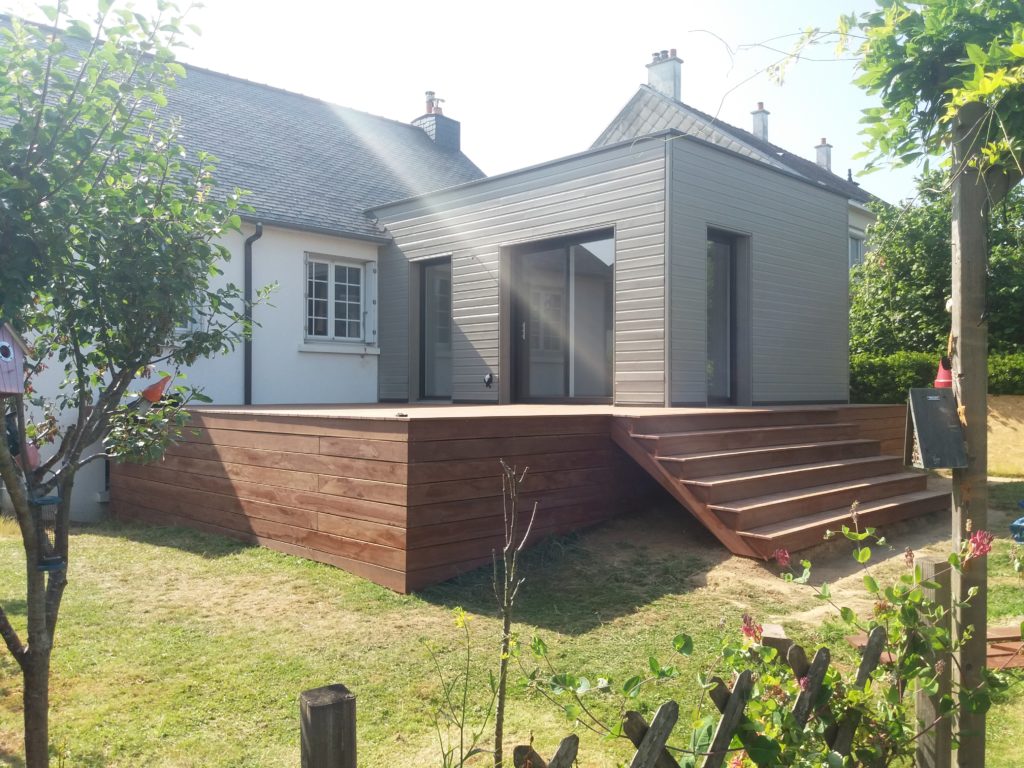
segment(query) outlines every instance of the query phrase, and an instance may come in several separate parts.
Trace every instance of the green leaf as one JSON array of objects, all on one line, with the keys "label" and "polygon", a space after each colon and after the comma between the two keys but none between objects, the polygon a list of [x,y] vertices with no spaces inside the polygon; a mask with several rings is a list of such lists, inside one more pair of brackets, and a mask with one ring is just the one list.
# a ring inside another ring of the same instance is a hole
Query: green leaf
[{"label": "green leaf", "polygon": [[861,564],[867,563],[871,557],[871,548],[864,546],[866,547],[858,547],[854,552],[854,557],[857,562]]},{"label": "green leaf", "polygon": [[986,52],[979,45],[972,43],[968,43],[966,46],[966,50],[968,58],[972,63],[979,67],[984,67],[988,62],[989,58]]},{"label": "green leaf", "polygon": [[877,582],[871,574],[864,574],[863,581],[866,588],[870,593],[875,594],[879,591],[879,586]]},{"label": "green leaf", "polygon": [[846,623],[851,625],[855,623],[856,617],[852,609],[844,606],[840,609],[840,613],[842,620]]},{"label": "green leaf", "polygon": [[633,676],[624,683],[622,687],[622,692],[628,697],[633,698],[637,696],[642,686],[642,678],[639,676]]},{"label": "green leaf", "polygon": [[649,667],[652,672],[656,675],[660,672],[661,666],[657,659],[653,656],[649,656]]},{"label": "green leaf", "polygon": [[688,656],[692,655],[694,646],[692,637],[686,634],[677,634],[673,640],[673,646],[677,652],[683,655]]}]

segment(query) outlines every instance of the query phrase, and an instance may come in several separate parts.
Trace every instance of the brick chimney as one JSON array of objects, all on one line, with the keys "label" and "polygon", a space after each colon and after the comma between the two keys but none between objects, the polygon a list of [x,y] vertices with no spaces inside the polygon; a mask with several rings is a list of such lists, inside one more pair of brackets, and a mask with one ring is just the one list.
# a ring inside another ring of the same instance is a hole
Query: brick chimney
[{"label": "brick chimney", "polygon": [[425,114],[413,120],[412,125],[419,127],[441,148],[447,151],[456,152],[460,150],[461,127],[459,122],[444,115],[442,108],[443,99],[437,98],[434,91],[426,91],[426,109]]},{"label": "brick chimney", "polygon": [[763,102],[758,102],[756,110],[752,111],[753,121],[752,133],[759,139],[768,142],[768,115],[771,113],[765,109]]},{"label": "brick chimney", "polygon": [[648,85],[656,91],[677,101],[681,99],[681,67],[682,61],[677,55],[676,48],[652,53],[652,62],[646,65],[648,69]]},{"label": "brick chimney", "polygon": [[823,137],[820,144],[816,146],[816,163],[821,167],[828,171],[831,171],[831,153],[832,145],[828,144],[826,138]]}]

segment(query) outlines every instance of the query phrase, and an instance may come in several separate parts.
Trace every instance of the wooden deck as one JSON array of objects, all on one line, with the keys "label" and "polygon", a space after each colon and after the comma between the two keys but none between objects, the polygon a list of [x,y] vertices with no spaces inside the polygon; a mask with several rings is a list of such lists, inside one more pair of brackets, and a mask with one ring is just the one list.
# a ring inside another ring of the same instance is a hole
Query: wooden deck
[{"label": "wooden deck", "polygon": [[[194,409],[193,427],[162,461],[149,465],[115,465],[111,473],[111,509],[118,518],[191,527],[224,534],[341,567],[402,593],[419,589],[489,562],[503,530],[499,457],[528,470],[523,503],[539,502],[535,539],[591,526],[627,508],[639,490],[652,484],[645,471],[666,485],[636,452],[633,430],[656,421],[670,428],[689,418],[688,431],[701,426],[709,434],[680,439],[691,446],[716,440],[707,425],[757,423],[763,419],[806,420],[801,414],[822,414],[826,424],[836,421],[836,408],[668,409],[597,406],[474,406],[377,405],[348,407],[296,406]],[[903,407],[841,407],[846,432],[898,455],[902,451]],[[734,551],[751,556],[764,555],[757,546],[732,546],[692,490],[685,505]]]}]

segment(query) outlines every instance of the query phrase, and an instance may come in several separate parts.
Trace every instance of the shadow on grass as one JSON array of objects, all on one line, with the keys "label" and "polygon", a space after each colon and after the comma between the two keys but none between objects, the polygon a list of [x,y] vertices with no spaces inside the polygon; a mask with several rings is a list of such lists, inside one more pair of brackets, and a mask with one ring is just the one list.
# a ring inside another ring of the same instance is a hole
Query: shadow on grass
[{"label": "shadow on grass", "polygon": [[[703,585],[706,571],[731,556],[711,535],[666,495],[639,505],[636,509],[588,531],[546,539],[522,554],[519,572],[525,579],[515,610],[516,621],[570,635],[581,635],[613,619],[629,614],[665,596],[685,594]],[[418,593],[425,601],[448,608],[460,606],[471,612],[488,614],[496,612],[492,567],[486,566]]]},{"label": "shadow on grass", "polygon": [[24,758],[20,755],[9,752],[4,748],[0,746],[0,766],[4,766],[8,768],[24,768],[25,764]]},{"label": "shadow on grass", "polygon": [[75,524],[72,529],[72,533],[87,533],[93,535],[123,539],[152,546],[175,549],[210,559],[231,556],[259,545],[228,537],[222,534],[206,532],[180,526],[166,526],[143,523],[128,522],[109,519],[98,523]]}]

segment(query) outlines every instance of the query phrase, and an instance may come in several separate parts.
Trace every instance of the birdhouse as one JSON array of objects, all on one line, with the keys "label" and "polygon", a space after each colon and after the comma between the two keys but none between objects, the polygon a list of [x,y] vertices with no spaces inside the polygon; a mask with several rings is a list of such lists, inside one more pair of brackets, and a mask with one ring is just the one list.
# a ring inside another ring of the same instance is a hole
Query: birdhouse
[{"label": "birdhouse", "polygon": [[0,395],[16,395],[24,393],[24,360],[26,352],[26,346],[15,330],[9,324],[5,323],[0,326]]}]

